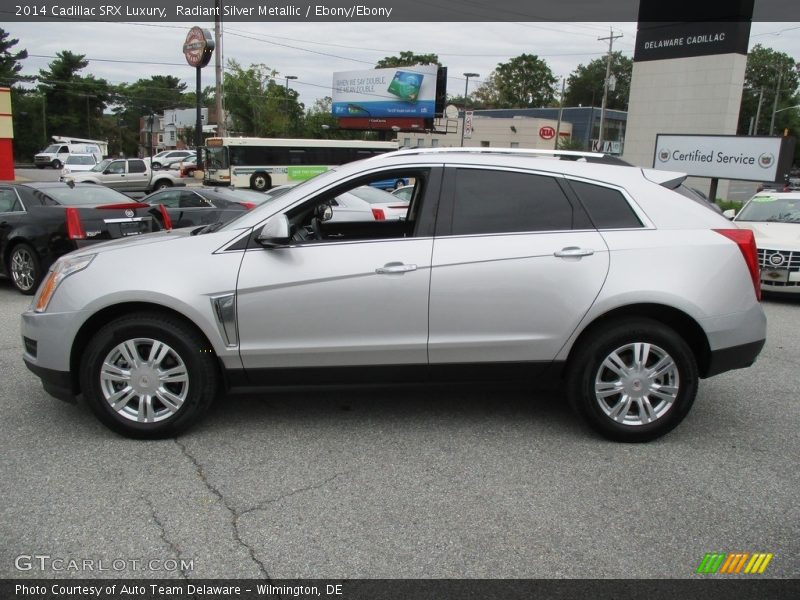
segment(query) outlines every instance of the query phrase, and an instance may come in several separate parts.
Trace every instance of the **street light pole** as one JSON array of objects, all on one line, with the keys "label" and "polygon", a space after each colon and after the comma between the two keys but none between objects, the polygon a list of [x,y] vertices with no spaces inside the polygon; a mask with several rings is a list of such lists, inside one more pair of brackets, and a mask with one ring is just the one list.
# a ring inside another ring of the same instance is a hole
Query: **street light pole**
[{"label": "street light pole", "polygon": [[287,117],[287,133],[289,133],[290,118],[288,111],[289,87],[289,81],[298,79],[297,76],[289,75],[284,76],[286,80],[285,91],[284,108],[284,112]]},{"label": "street light pole", "polygon": [[461,141],[460,146],[463,147],[464,145],[465,132],[467,115],[468,97],[468,87],[469,79],[472,78],[479,77],[479,74],[469,72],[471,73],[462,73],[466,79],[465,83],[464,104],[464,112],[462,124],[461,135]]}]

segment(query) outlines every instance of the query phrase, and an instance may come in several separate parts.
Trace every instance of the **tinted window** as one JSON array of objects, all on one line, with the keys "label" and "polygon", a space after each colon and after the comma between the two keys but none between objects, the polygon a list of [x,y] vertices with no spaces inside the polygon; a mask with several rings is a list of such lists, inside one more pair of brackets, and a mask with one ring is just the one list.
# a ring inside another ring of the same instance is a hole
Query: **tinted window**
[{"label": "tinted window", "polygon": [[7,188],[2,188],[0,191],[0,213],[21,211],[22,208],[14,191]]},{"label": "tinted window", "polygon": [[456,235],[464,234],[562,230],[572,229],[573,214],[572,207],[555,179],[550,177],[510,172],[467,169],[459,169],[457,173],[452,226],[452,233]]},{"label": "tinted window", "polygon": [[178,208],[179,204],[180,192],[176,190],[169,190],[154,194],[147,199],[147,203],[154,206],[163,205],[167,208]]},{"label": "tinted window", "polygon": [[146,166],[143,160],[130,160],[128,164],[130,173],[142,173],[146,172]]},{"label": "tinted window", "polygon": [[589,214],[595,226],[599,229],[636,228],[643,226],[625,198],[619,191],[601,186],[575,181],[569,182],[579,197]]},{"label": "tinted window", "polygon": [[210,202],[204,198],[193,192],[183,191],[180,194],[179,208],[205,208],[211,206]]}]

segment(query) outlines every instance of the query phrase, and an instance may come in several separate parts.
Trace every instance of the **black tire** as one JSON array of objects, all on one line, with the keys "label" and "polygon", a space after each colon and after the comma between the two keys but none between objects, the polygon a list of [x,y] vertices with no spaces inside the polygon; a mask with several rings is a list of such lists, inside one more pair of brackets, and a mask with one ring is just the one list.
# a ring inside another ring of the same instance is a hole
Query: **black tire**
[{"label": "black tire", "polygon": [[60,160],[56,159],[54,159],[51,164],[51,165],[54,169],[59,170],[62,168],[62,164]]},{"label": "black tire", "polygon": [[37,291],[42,275],[40,260],[35,250],[28,243],[19,243],[13,247],[8,256],[7,267],[7,272],[15,288],[24,295],[32,295]]},{"label": "black tire", "polygon": [[154,185],[152,186],[152,190],[160,190],[172,187],[172,183],[166,179],[161,179],[156,181]]},{"label": "black tire", "polygon": [[263,172],[256,172],[251,176],[250,181],[250,185],[251,189],[258,191],[263,192],[271,188],[271,181],[270,176]]},{"label": "black tire", "polygon": [[[659,322],[644,318],[635,318],[624,321],[617,321],[606,324],[589,333],[588,339],[582,340],[571,357],[567,371],[566,394],[573,408],[590,427],[608,439],[624,442],[646,442],[664,435],[676,427],[687,415],[695,399],[698,387],[698,370],[694,354],[682,337],[673,330]],[[603,363],[615,353],[624,366],[630,364],[633,368],[629,375],[623,376]],[[650,344],[641,370],[637,370],[634,352],[636,343]],[[653,369],[659,361],[672,359],[672,367],[660,376],[652,377]],[[614,409],[619,409],[619,418],[615,420],[612,416]],[[654,387],[660,396],[646,390]],[[627,393],[634,399],[626,403]],[[596,386],[600,387],[603,394],[596,393]],[[648,405],[652,413],[647,415]]]},{"label": "black tire", "polygon": [[[127,437],[143,439],[157,439],[175,436],[196,422],[208,409],[220,389],[220,377],[215,354],[205,339],[189,325],[171,316],[144,312],[116,319],[99,330],[91,339],[84,352],[80,368],[80,380],[84,398],[99,420],[112,430]],[[170,369],[183,367],[186,379],[185,383],[157,382],[157,376],[145,366],[132,370],[119,350],[120,344],[138,339],[136,346],[139,359],[143,359],[157,342],[168,346],[169,350],[156,366]],[[127,382],[101,382],[102,365],[106,360],[134,372]],[[151,417],[161,419],[146,423],[134,420],[133,412],[139,412],[147,403],[143,401],[141,386],[146,386],[153,395]],[[134,380],[138,388],[125,405],[115,410],[106,398],[105,393],[116,393],[127,385],[133,389]],[[161,401],[158,393],[164,391],[183,398],[182,402],[171,407]]]}]

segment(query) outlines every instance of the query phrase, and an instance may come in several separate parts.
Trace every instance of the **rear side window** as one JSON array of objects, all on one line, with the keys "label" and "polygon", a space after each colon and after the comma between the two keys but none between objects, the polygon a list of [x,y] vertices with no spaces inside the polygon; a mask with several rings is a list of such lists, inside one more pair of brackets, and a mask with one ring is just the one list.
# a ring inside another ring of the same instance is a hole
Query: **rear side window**
[{"label": "rear side window", "polygon": [[129,160],[129,173],[142,173],[146,172],[146,167],[144,161],[140,160]]},{"label": "rear side window", "polygon": [[452,235],[538,231],[570,230],[573,226],[573,211],[570,203],[555,179],[551,177],[512,172],[474,169],[459,169],[456,175],[455,194],[452,223]]},{"label": "rear side window", "polygon": [[570,184],[580,199],[597,229],[639,228],[643,225],[625,198],[619,191],[605,187],[577,181],[569,181]]}]

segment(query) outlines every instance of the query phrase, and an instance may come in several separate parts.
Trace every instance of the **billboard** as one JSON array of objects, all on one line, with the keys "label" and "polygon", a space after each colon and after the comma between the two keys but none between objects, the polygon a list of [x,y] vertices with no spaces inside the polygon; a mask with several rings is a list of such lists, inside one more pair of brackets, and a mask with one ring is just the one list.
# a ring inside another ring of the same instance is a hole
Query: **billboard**
[{"label": "billboard", "polygon": [[794,154],[794,138],[786,137],[720,135],[691,135],[657,134],[653,164],[654,168],[685,173],[692,176],[751,181],[782,181],[788,173]]},{"label": "billboard", "polygon": [[438,65],[416,65],[405,67],[339,72],[333,74],[332,115],[338,118],[415,118],[432,119],[436,112],[437,84]]}]

